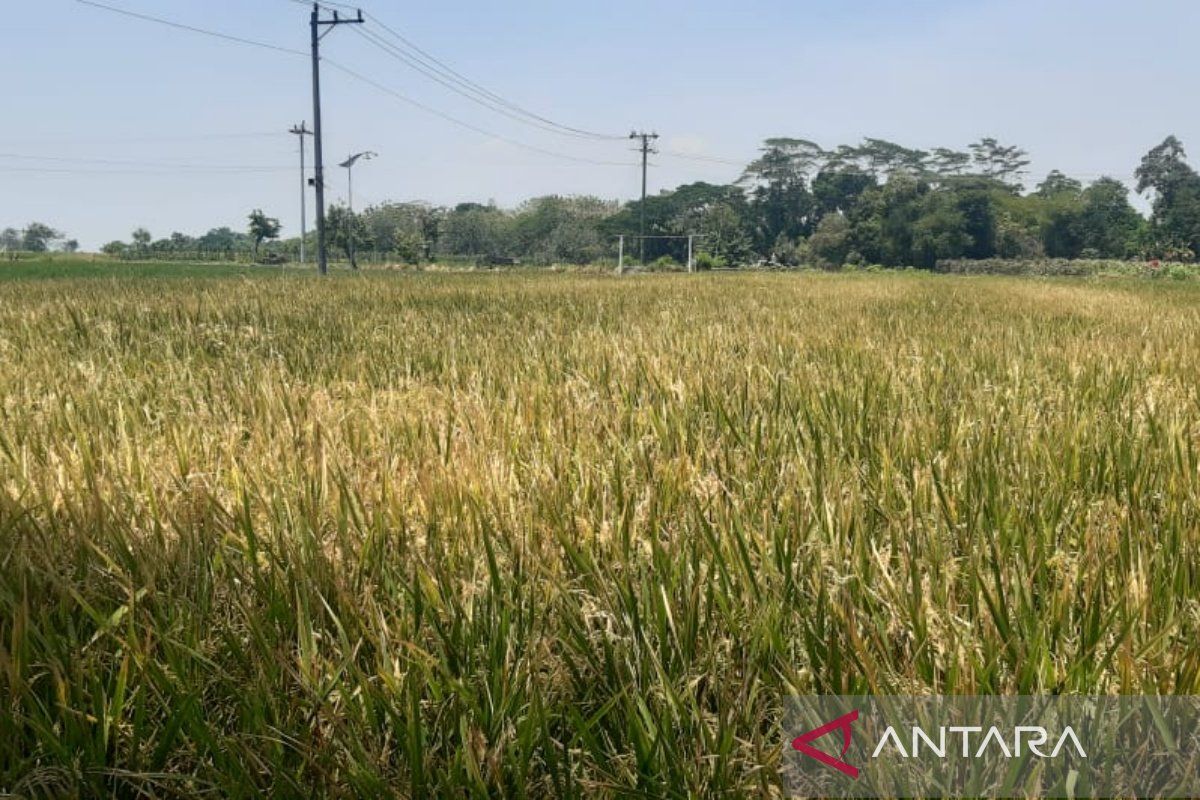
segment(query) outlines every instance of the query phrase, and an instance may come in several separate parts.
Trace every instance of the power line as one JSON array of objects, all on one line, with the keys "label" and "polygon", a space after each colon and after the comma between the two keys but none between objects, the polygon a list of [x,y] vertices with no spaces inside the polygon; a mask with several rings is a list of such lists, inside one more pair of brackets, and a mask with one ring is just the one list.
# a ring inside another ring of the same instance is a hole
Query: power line
[{"label": "power line", "polygon": [[[390,36],[397,44],[388,43],[385,38],[370,30],[356,31],[359,35],[369,39],[375,46],[385,50],[395,58],[449,89],[492,110],[536,127],[563,135],[612,141],[624,140],[624,135],[598,132],[563,124],[529,110],[478,83],[431,54],[371,13],[363,12],[366,19]],[[354,8],[344,3],[331,2],[318,4],[347,9]],[[306,4],[305,0],[290,0],[299,4]]]},{"label": "power line", "polygon": [[268,43],[201,28],[165,19],[120,8],[91,0],[74,0],[80,4],[141,20],[155,23],[186,31],[237,43],[271,50],[286,54],[307,57],[305,52]]},{"label": "power line", "polygon": [[606,166],[619,166],[623,167],[634,166],[630,163],[601,160],[574,156],[524,143],[493,132],[445,113],[409,97],[385,85],[332,60],[325,58],[324,63],[342,72],[352,78],[366,84],[403,102],[454,124],[490,138],[530,151],[556,158],[575,162]]},{"label": "power line", "polygon": [[[329,59],[324,59],[324,63],[399,100],[451,123],[473,131],[481,135],[533,152],[563,160],[605,166],[631,166],[627,163],[608,161],[574,156],[527,144],[495,133],[452,116],[411,98],[364,75]],[[264,48],[289,54],[310,57],[307,53],[253,40],[174,22],[170,20],[130,11],[91,0],[75,0],[79,3],[145,21],[237,43]],[[320,6],[334,5],[344,8],[349,8],[346,4],[321,2]],[[291,0],[308,7],[304,0]]]},{"label": "power line", "polygon": [[686,153],[678,151],[668,150],[661,150],[661,154],[672,158],[734,166],[743,167],[750,161],[737,160],[723,157]]},{"label": "power line", "polygon": [[535,123],[540,123],[537,127],[550,127],[563,134],[580,137],[611,141],[622,141],[624,136],[593,131],[559,123],[529,110],[482,86],[428,53],[372,15],[367,15],[369,19],[416,54],[413,58],[429,66],[470,91],[482,96]]},{"label": "power line", "polygon": [[199,134],[187,136],[127,136],[89,137],[85,139],[75,139],[59,137],[47,137],[16,139],[0,139],[0,144],[8,146],[37,143],[71,144],[84,143],[92,144],[101,143],[161,143],[249,139],[262,138],[281,138],[284,133],[274,132],[238,133],[221,133]]},{"label": "power line", "polygon": [[0,172],[7,173],[86,175],[156,175],[160,176],[201,175],[214,175],[227,176],[247,174],[258,174],[280,171],[276,168],[205,169],[175,170],[159,168],[145,168],[90,169],[68,168],[12,166],[0,166]]},{"label": "power line", "polygon": [[597,138],[589,134],[565,130],[554,123],[545,123],[509,109],[506,104],[479,96],[479,92],[469,87],[463,88],[455,84],[460,82],[452,78],[448,79],[417,61],[369,30],[354,30],[357,34],[375,47],[455,93],[487,109],[524,124],[552,133],[581,138]]},{"label": "power line", "polygon": [[68,157],[47,156],[10,153],[0,153],[0,159],[6,159],[84,164],[189,170],[224,171],[272,171],[291,170],[291,167],[271,166],[180,163],[167,161],[150,161],[115,159]]}]

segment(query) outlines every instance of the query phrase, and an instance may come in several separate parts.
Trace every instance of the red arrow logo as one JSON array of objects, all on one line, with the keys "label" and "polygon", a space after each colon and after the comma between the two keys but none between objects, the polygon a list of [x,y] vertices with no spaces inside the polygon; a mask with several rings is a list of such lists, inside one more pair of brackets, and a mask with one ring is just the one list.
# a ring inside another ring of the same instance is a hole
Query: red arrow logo
[{"label": "red arrow logo", "polygon": [[[793,749],[806,755],[855,779],[859,777],[859,769],[841,760],[850,749],[852,734],[852,723],[859,718],[859,710],[853,711],[810,731],[793,740],[792,745]],[[839,729],[843,732],[843,745],[838,758],[812,747],[809,743]]]}]

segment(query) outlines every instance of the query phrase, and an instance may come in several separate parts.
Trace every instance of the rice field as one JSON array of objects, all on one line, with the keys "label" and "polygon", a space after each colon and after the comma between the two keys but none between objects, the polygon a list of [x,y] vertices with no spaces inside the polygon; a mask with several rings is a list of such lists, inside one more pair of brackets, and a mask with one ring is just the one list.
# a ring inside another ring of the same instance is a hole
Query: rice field
[{"label": "rice field", "polygon": [[335,276],[163,272],[20,279],[0,283],[0,790],[21,797],[778,797],[789,735],[779,720],[789,694],[1200,693],[1200,286],[1130,280],[1080,281],[916,275],[674,275],[438,274]]}]

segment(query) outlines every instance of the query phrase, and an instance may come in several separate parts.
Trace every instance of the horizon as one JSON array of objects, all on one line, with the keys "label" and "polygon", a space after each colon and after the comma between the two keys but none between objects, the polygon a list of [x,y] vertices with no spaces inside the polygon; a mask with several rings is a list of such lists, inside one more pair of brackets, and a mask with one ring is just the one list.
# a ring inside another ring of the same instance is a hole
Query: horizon
[{"label": "horizon", "polygon": [[[1184,31],[1200,19],[1200,9],[1172,0],[1145,3],[1135,20],[1124,17],[1121,3],[952,2],[931,0],[896,9],[878,0],[835,8],[762,0],[751,5],[661,3],[643,10],[625,0],[604,9],[566,9],[535,2],[501,10],[479,2],[457,16],[433,8],[397,10],[387,3],[364,3],[366,12],[486,89],[561,124],[620,134],[634,127],[658,130],[665,153],[652,160],[650,194],[699,181],[730,184],[766,138],[791,135],[832,147],[872,136],[923,149],[938,146],[961,148],[986,135],[1030,151],[1027,191],[1054,168],[1088,183],[1106,174],[1124,182],[1136,207],[1145,212],[1148,200],[1132,191],[1131,176],[1141,156],[1171,133],[1189,144],[1198,116],[1161,77],[1181,71],[1190,51]],[[242,231],[247,213],[258,206],[283,222],[285,239],[299,235],[298,152],[290,126],[312,118],[308,60],[170,28],[68,0],[56,0],[49,9],[11,11],[12,42],[0,59],[11,74],[38,74],[9,88],[9,104],[23,109],[21,130],[0,135],[0,167],[8,190],[0,194],[0,228],[42,221],[78,239],[87,251],[144,226],[157,238],[224,227]],[[628,141],[591,141],[523,125],[450,92],[350,31],[338,29],[324,40],[322,54],[388,89],[503,138],[576,158],[625,163],[627,167],[561,160],[465,129],[324,66],[327,203],[346,200],[345,175],[336,165],[350,151],[373,149],[380,157],[355,171],[355,206],[421,201],[437,206],[493,202],[506,209],[545,194],[635,200],[641,183]],[[113,0],[111,6],[291,49],[307,49],[307,8],[297,2],[170,4],[164,10],[145,0]],[[1111,57],[1153,34],[1155,48],[1129,57]],[[1164,13],[1178,21],[1164,33],[1156,23]]]}]

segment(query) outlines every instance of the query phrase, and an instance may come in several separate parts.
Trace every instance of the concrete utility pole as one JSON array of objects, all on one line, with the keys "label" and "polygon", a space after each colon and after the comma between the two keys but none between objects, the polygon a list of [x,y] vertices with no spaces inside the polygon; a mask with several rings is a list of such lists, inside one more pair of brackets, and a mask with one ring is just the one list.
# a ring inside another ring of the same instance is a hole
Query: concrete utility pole
[{"label": "concrete utility pole", "polygon": [[360,159],[366,161],[378,156],[378,154],[370,151],[365,151],[351,156],[338,166],[348,169],[348,226],[347,237],[351,266],[354,270],[358,268],[356,260],[355,231],[352,173],[353,167]]},{"label": "concrete utility pole", "polygon": [[305,247],[306,229],[306,194],[308,183],[305,172],[305,141],[303,137],[313,135],[306,127],[306,122],[302,121],[301,125],[292,127],[288,132],[298,136],[300,144],[301,197],[301,227],[300,250],[300,262],[303,266],[306,262],[306,251]]},{"label": "concrete utility pole", "polygon": [[311,36],[315,155],[314,176],[314,184],[316,193],[317,213],[318,265],[320,274],[324,275],[328,274],[328,261],[326,244],[322,131],[320,87],[320,66],[319,43],[324,34],[320,33],[320,27],[325,26],[331,30],[339,24],[364,24],[364,19],[360,9],[356,18],[340,19],[337,11],[332,11],[332,19],[324,20],[320,18],[321,5],[314,2],[310,22]]},{"label": "concrete utility pole", "polygon": [[639,258],[643,267],[646,263],[645,254],[647,177],[648,155],[653,152],[658,152],[652,149],[650,142],[659,138],[658,133],[632,132],[628,138],[641,140],[640,150],[642,157],[642,190],[641,194],[639,239],[640,253]]}]

